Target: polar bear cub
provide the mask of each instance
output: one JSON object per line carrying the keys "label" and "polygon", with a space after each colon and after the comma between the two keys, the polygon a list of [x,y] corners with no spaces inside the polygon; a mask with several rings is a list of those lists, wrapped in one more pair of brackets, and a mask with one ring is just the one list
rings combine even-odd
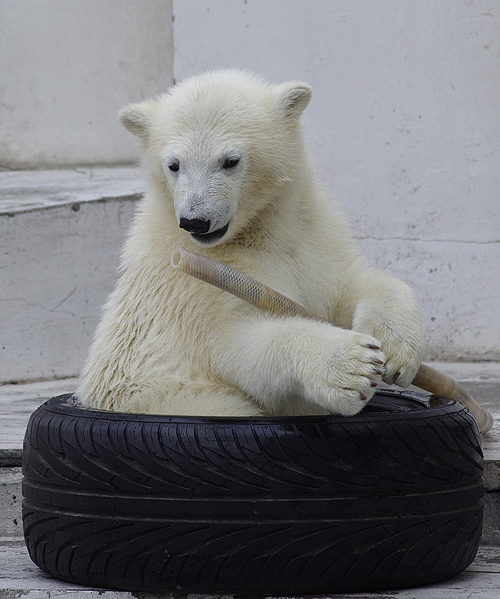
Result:
{"label": "polar bear cub", "polygon": [[[359,253],[345,219],[317,181],[303,141],[300,118],[311,97],[310,85],[296,81],[272,85],[245,71],[223,70],[188,79],[161,97],[125,107],[119,114],[122,125],[141,139],[147,187],[123,250],[120,278],[105,307],[84,370],[78,396],[85,406],[120,411],[178,415],[231,416],[333,414],[354,415],[364,407],[381,381],[407,386],[413,379],[422,359],[422,334],[417,303],[410,289],[403,282],[370,267]],[[170,257],[175,246],[183,246],[221,261],[294,299],[333,324],[329,325],[296,317],[271,316],[222,291],[170,268]]]}

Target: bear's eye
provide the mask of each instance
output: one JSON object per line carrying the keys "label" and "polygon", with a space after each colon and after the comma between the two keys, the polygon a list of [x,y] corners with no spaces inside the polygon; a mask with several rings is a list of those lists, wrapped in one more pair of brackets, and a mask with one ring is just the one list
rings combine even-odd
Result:
{"label": "bear's eye", "polygon": [[230,169],[236,167],[238,164],[240,159],[236,157],[231,157],[233,158],[226,158],[223,164],[223,169]]}
{"label": "bear's eye", "polygon": [[173,172],[178,172],[180,167],[179,168],[179,163],[175,162],[173,162],[168,165],[169,170],[170,170]]}

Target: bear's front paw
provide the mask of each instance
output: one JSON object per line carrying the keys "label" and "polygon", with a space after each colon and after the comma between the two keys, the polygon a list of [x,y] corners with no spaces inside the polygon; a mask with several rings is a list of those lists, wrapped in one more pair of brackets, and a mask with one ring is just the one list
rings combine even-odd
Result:
{"label": "bear's front paw", "polygon": [[422,361],[422,349],[420,345],[400,340],[397,342],[386,342],[384,346],[387,358],[383,380],[386,384],[396,384],[402,387],[408,387],[412,382]]}
{"label": "bear's front paw", "polygon": [[388,326],[357,326],[356,330],[362,329],[365,334],[371,329],[370,334],[376,335],[380,342],[381,348],[386,357],[385,370],[383,381],[388,384],[396,384],[402,387],[408,387],[414,378],[421,363],[423,355],[423,343],[421,331],[418,325],[411,327],[405,322],[406,326],[402,326],[398,329],[392,328]]}
{"label": "bear's front paw", "polygon": [[380,342],[381,348],[387,358],[385,374],[383,380],[389,384],[395,383],[403,387],[410,385],[416,374],[423,356],[423,335],[418,306],[414,296],[410,289],[402,283],[386,276],[383,280],[383,291],[378,287],[378,295],[372,290],[375,294],[371,300],[363,300],[357,305],[353,319],[352,330],[376,337]]}
{"label": "bear's front paw", "polygon": [[358,413],[373,395],[384,374],[385,355],[380,350],[380,344],[378,340],[370,336],[329,326],[322,339],[317,339],[316,348],[307,348],[308,361],[305,366],[303,376],[304,388],[308,399],[335,413],[345,415],[353,415]]}

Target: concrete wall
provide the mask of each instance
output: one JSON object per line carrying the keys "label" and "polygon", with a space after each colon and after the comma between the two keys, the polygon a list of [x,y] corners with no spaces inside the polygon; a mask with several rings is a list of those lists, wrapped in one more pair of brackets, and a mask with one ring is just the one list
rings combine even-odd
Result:
{"label": "concrete wall", "polygon": [[72,170],[0,172],[0,383],[57,378],[79,375],[105,301],[116,281],[120,250],[138,198],[145,188],[137,168],[79,169]]}
{"label": "concrete wall", "polygon": [[349,214],[356,236],[373,263],[398,275],[413,286],[422,303],[428,346],[427,358],[454,359],[500,359],[500,7],[497,0],[425,0],[421,2],[346,0],[175,0],[174,5],[175,28],[174,75],[178,80],[207,69],[237,66],[251,69],[275,81],[300,78],[314,85],[314,98],[305,115],[311,147],[323,176]]}
{"label": "concrete wall", "polygon": [[126,131],[117,124],[116,113],[125,104],[165,91],[172,79],[172,27],[171,0],[3,0],[0,4],[0,168],[51,168],[68,165],[125,163],[137,160],[137,148]]}

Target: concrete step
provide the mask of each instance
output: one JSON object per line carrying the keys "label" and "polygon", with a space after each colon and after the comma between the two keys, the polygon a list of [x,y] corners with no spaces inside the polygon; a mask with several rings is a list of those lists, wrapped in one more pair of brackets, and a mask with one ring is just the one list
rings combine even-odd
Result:
{"label": "concrete step", "polygon": [[128,167],[43,171],[14,171],[0,172],[0,329],[3,333],[0,348],[0,383],[59,378],[79,375],[105,299],[114,286],[121,247],[137,201],[145,188],[139,169]]}
{"label": "concrete step", "polygon": [[[20,466],[22,441],[29,416],[36,407],[52,396],[74,391],[79,383],[76,378],[20,385],[0,385],[0,464],[4,465],[0,470],[0,599],[24,596],[41,599],[70,595],[76,599],[102,596],[106,599],[131,599],[138,594],[84,588],[53,580],[32,564],[25,549],[22,534],[21,511],[21,485],[22,475]],[[477,599],[498,599],[500,586],[500,363],[465,363],[457,364],[433,363],[435,368],[454,377],[484,406],[495,414],[495,426],[483,439],[485,459],[485,482],[487,491],[485,505],[485,523],[480,551],[474,563],[463,573],[453,580],[424,588],[373,594],[353,594],[335,595],[340,599],[464,599],[473,595]],[[141,597],[154,599],[157,595],[141,593]]]}

